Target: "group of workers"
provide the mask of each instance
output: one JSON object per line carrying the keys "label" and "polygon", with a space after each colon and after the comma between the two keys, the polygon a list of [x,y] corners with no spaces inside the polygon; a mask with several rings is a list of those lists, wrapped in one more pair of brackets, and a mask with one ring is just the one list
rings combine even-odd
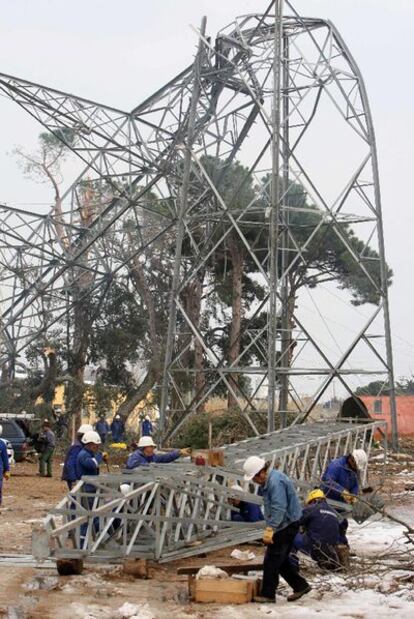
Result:
{"label": "group of workers", "polygon": [[[99,435],[101,440],[101,444],[105,445],[109,435],[111,435],[113,443],[119,443],[125,441],[125,426],[124,422],[119,414],[116,414],[110,424],[109,424],[104,415],[100,415],[95,425],[95,430]],[[152,436],[153,432],[153,425],[148,414],[144,417],[140,421],[139,435],[144,436]]]}
{"label": "group of workers", "polygon": [[[231,521],[255,522],[264,521],[265,527],[262,540],[266,547],[263,568],[262,590],[256,601],[263,603],[274,603],[280,575],[294,591],[287,599],[294,602],[312,589],[300,572],[298,554],[302,552],[310,557],[320,566],[326,569],[337,569],[342,564],[338,550],[341,546],[349,547],[346,533],[348,525],[346,504],[354,504],[360,492],[361,481],[367,466],[367,456],[364,450],[356,449],[351,453],[333,459],[323,473],[320,486],[310,491],[302,509],[294,484],[289,477],[258,456],[249,456],[243,464],[245,483],[256,483],[263,498],[263,513],[259,505],[244,500],[245,494],[242,487],[237,484],[230,487],[234,494],[229,506]],[[101,463],[108,460],[108,455],[100,450],[104,442],[100,433],[90,425],[84,424],[79,428],[75,442],[68,449],[65,459],[62,477],[67,483],[69,490],[84,476],[99,475]],[[164,453],[156,453],[156,444],[149,434],[141,436],[135,450],[128,456],[126,468],[130,470],[153,463],[168,463],[190,454],[190,449],[177,449]],[[49,422],[45,419],[38,441],[43,445],[39,462],[39,475],[52,476],[51,463],[56,441]],[[3,480],[10,477],[10,466],[5,442],[0,439],[0,506]],[[85,492],[94,492],[94,485],[90,483]],[[111,430],[117,436],[118,425]],[[335,510],[327,501],[335,501]],[[115,416],[112,425],[119,420]],[[237,492],[243,493],[237,498]]]}
{"label": "group of workers", "polygon": [[[323,473],[321,487],[311,491],[308,495],[304,509],[302,509],[293,483],[288,476],[276,469],[270,469],[269,463],[257,456],[251,456],[244,462],[245,482],[252,481],[259,485],[264,504],[264,518],[266,525],[263,535],[263,543],[267,546],[263,567],[263,581],[261,594],[255,600],[262,603],[274,603],[279,577],[282,576],[294,591],[287,599],[293,601],[300,598],[311,590],[309,583],[300,575],[297,553],[301,552],[311,557],[321,567],[328,569],[338,569],[341,564],[340,548],[349,546],[346,536],[348,522],[345,516],[346,508],[341,509],[341,504],[351,504],[356,501],[360,490],[360,482],[367,465],[367,456],[363,449],[355,449],[352,453],[333,459]],[[328,503],[328,499],[337,501],[337,508],[333,509]]]}

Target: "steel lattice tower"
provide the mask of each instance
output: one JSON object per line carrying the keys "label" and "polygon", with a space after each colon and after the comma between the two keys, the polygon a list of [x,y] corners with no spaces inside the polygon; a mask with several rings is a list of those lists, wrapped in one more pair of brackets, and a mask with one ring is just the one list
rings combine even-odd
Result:
{"label": "steel lattice tower", "polygon": [[[267,428],[272,431],[277,408],[284,426],[289,405],[296,404],[297,420],[305,420],[335,379],[352,396],[352,376],[382,375],[390,386],[394,446],[397,439],[393,370],[381,204],[375,136],[365,86],[358,67],[336,28],[329,21],[299,16],[289,2],[274,1],[264,14],[243,17],[217,34],[213,44],[206,35],[206,20],[202,24],[195,62],[129,113],[6,75],[0,74],[0,90],[65,142],[67,128],[78,139],[66,143],[86,167],[64,195],[65,211],[44,216],[2,206],[1,261],[3,282],[2,359],[13,359],[42,331],[46,332],[72,310],[69,289],[76,281],[81,292],[86,280],[88,295],[103,296],[112,279],[136,256],[144,262],[148,252],[157,252],[159,238],[174,238],[171,295],[161,402],[161,428],[168,438],[220,388],[230,393],[254,432],[258,434],[256,395],[265,385],[268,391]],[[372,300],[360,324],[350,324],[348,343],[340,352],[327,349],[320,341],[318,326],[305,320],[292,292],[294,275],[300,267],[307,268],[315,239],[336,239]],[[183,292],[191,288],[215,291],[210,272],[219,259],[230,254],[232,243],[242,248],[243,263],[265,292],[261,300],[243,311],[243,331],[235,342],[231,362],[213,334],[212,323],[202,319],[205,301],[193,312],[183,302]],[[79,201],[85,180],[110,188],[108,201],[96,208],[87,222],[79,222]],[[298,379],[311,375],[318,383],[312,398],[304,404],[299,396]],[[237,187],[229,193],[225,177],[237,160],[246,170]],[[139,231],[134,246],[124,242],[131,218]],[[256,193],[247,200],[243,194],[246,183],[253,178]],[[315,283],[310,276],[301,288],[311,290]],[[63,228],[66,245],[56,233],[57,225]],[[304,188],[299,201],[292,195],[297,187]],[[246,378],[256,378],[253,388],[246,388]],[[328,309],[317,308],[321,322]],[[364,348],[363,367],[357,352]],[[154,209],[154,196],[162,208]]]}

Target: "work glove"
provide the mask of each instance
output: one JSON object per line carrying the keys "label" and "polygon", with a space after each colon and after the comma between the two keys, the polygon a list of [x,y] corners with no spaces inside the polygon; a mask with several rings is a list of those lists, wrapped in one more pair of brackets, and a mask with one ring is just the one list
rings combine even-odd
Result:
{"label": "work glove", "polygon": [[349,504],[354,504],[357,499],[357,497],[356,496],[351,494],[349,491],[345,490],[344,490],[341,495],[345,502]]}
{"label": "work glove", "polygon": [[180,449],[180,456],[182,457],[186,457],[191,455],[191,448],[182,448],[184,449]]}
{"label": "work glove", "polygon": [[9,480],[10,478],[10,471],[5,471],[3,474],[4,479]]}
{"label": "work glove", "polygon": [[107,452],[102,452],[102,458],[104,462],[108,462],[109,458],[109,456]]}
{"label": "work glove", "polygon": [[270,527],[266,527],[263,533],[263,539],[262,537],[263,544],[268,545],[273,544],[273,542],[274,530]]}

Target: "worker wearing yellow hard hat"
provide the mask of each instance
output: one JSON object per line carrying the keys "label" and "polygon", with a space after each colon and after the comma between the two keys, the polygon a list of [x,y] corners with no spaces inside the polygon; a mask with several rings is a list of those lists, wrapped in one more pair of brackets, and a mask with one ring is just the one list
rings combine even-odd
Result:
{"label": "worker wearing yellow hard hat", "polygon": [[291,563],[298,565],[297,553],[301,552],[309,556],[325,569],[337,569],[339,566],[339,560],[336,551],[336,546],[339,542],[339,522],[337,513],[327,502],[326,497],[322,489],[316,487],[308,493],[300,522],[301,530],[295,537],[293,545],[293,552],[291,556]]}

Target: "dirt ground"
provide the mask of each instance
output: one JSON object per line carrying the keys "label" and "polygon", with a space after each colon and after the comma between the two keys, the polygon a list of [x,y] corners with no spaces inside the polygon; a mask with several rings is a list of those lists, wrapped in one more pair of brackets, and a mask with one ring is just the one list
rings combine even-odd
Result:
{"label": "dirt ground", "polygon": [[[54,478],[40,478],[37,474],[37,465],[32,463],[19,463],[14,466],[10,480],[3,485],[3,506],[0,511],[0,617],[11,619],[45,619],[58,617],[64,619],[113,619],[132,616],[146,619],[154,616],[158,619],[212,619],[221,617],[220,607],[195,605],[188,602],[187,577],[177,576],[176,570],[179,565],[190,565],[200,561],[198,557],[160,566],[152,565],[150,580],[140,580],[123,574],[120,566],[87,566],[81,576],[59,577],[54,568],[1,565],[1,555],[16,554],[30,555],[31,549],[31,537],[32,525],[38,523],[52,506],[56,505],[66,491],[66,485],[60,479],[62,458],[57,457],[54,462]],[[413,471],[413,460],[401,458],[389,460],[385,494],[397,504],[405,501],[407,491],[414,497],[407,485],[406,471]],[[231,547],[209,555],[201,560],[206,564],[216,564],[230,561]],[[144,606],[140,615],[123,615],[119,608],[126,603]],[[372,479],[378,478],[382,466],[373,462],[371,473]],[[252,549],[259,561],[263,551],[261,546],[253,546]],[[404,445],[405,451],[414,456],[414,442]],[[145,603],[152,610],[146,615]],[[252,616],[249,611],[245,618]]]}

